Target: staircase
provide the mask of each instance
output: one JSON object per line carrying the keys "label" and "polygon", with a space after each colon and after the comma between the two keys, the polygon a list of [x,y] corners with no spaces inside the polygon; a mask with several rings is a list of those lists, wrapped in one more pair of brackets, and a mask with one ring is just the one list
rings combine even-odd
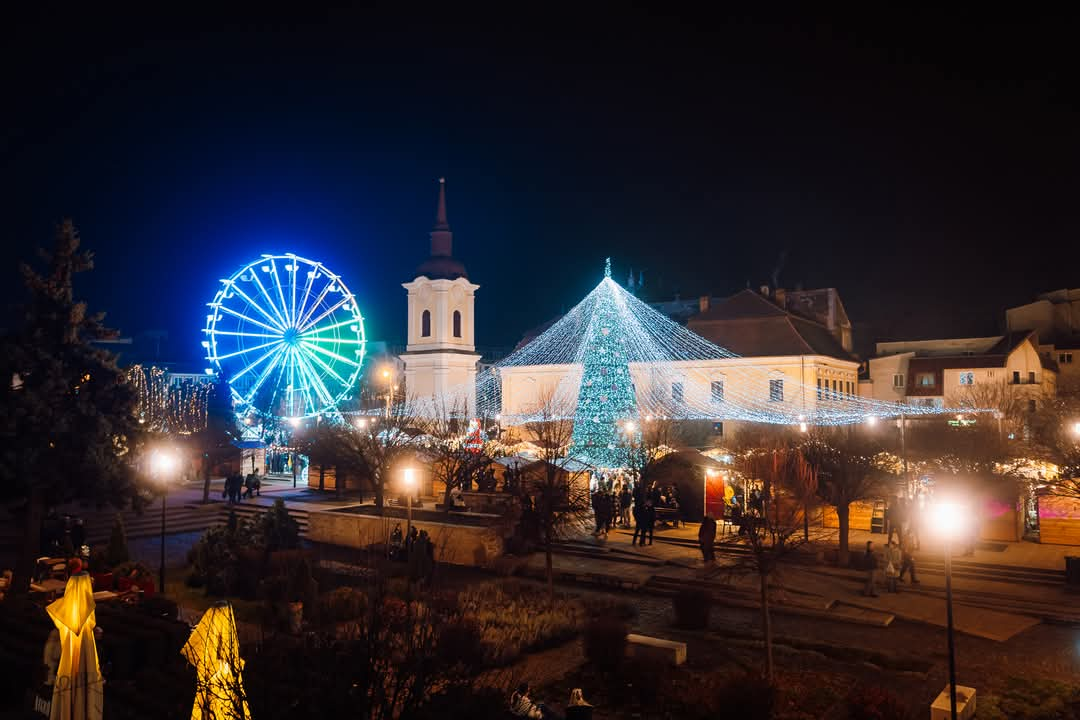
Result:
{"label": "staircase", "polygon": [[[206,505],[194,504],[167,507],[166,533],[170,535],[191,532],[200,532],[217,523],[221,506],[218,502]],[[134,539],[159,536],[161,532],[161,521],[160,506],[150,505],[141,515],[130,511],[121,511],[127,538]],[[93,546],[108,543],[116,515],[116,511],[99,511],[83,515],[86,531],[87,543]]]}

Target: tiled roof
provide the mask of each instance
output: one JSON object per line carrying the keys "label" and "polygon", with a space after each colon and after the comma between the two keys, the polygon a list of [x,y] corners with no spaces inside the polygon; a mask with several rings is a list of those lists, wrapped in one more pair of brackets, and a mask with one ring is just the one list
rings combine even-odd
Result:
{"label": "tiled roof", "polygon": [[815,322],[790,314],[753,291],[745,290],[689,319],[688,328],[708,340],[741,356],[749,357],[807,355],[822,355],[853,362],[857,361],[825,327]]}

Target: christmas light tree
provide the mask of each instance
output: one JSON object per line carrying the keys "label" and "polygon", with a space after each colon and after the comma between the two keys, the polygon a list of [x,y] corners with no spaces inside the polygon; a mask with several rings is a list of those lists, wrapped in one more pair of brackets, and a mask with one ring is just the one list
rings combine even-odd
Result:
{"label": "christmas light tree", "polygon": [[[619,467],[624,465],[623,425],[637,416],[637,403],[634,385],[629,370],[628,326],[622,320],[616,292],[599,293],[584,334],[581,356],[582,372],[572,439],[574,456],[599,467]],[[604,282],[611,283],[610,259],[606,260]]]}

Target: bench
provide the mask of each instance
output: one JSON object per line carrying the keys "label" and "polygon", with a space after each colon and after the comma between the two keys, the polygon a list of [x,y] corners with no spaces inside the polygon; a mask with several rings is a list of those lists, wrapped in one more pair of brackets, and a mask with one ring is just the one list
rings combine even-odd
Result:
{"label": "bench", "polygon": [[665,525],[672,523],[675,528],[679,528],[680,518],[680,510],[676,508],[657,507],[655,510],[657,520]]}
{"label": "bench", "polygon": [[686,662],[687,652],[685,643],[630,633],[627,637],[627,654],[632,657],[657,660],[665,664],[681,665]]}

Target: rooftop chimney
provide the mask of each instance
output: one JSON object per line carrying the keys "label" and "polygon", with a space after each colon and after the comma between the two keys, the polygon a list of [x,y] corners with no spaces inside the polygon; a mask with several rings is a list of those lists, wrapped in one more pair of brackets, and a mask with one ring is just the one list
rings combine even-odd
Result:
{"label": "rooftop chimney", "polygon": [[707,294],[699,297],[699,312],[703,313],[709,310],[710,304],[710,298]]}

